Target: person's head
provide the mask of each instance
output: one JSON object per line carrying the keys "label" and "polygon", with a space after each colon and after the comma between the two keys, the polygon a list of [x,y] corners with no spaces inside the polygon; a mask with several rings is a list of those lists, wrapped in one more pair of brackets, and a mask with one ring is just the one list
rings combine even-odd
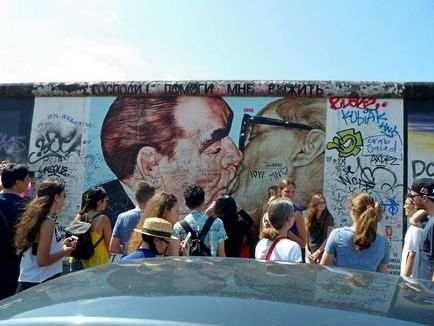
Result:
{"label": "person's head", "polygon": [[[178,216],[178,201],[176,197],[172,194],[165,192],[157,192],[148,202],[144,211],[138,223],[137,224],[137,228],[141,228],[147,218],[152,217],[156,217],[164,219],[173,225],[177,222]],[[140,235],[134,232],[130,235],[129,243],[129,247],[128,249],[130,253],[135,251],[140,247],[142,240]]]}
{"label": "person's head", "polygon": [[141,227],[133,230],[141,235],[142,241],[148,244],[149,248],[157,254],[161,255],[165,255],[169,245],[172,233],[172,224],[166,220],[156,217],[150,217],[145,219]]}
{"label": "person's head", "polygon": [[54,179],[47,179],[41,182],[37,190],[37,197],[30,202],[27,206],[20,218],[16,228],[15,243],[17,255],[22,255],[37,238],[39,233],[41,224],[50,213],[52,215],[64,207],[65,189],[64,185],[60,180]]}
{"label": "person's head", "polygon": [[381,220],[382,214],[382,209],[380,204],[374,200],[372,196],[367,193],[357,193],[352,198],[350,206],[351,214],[354,223],[355,229],[354,243],[357,250],[361,250],[369,248],[370,244],[376,239],[377,231],[377,223]]}
{"label": "person's head", "polygon": [[205,194],[204,190],[201,186],[194,184],[189,184],[191,185],[187,185],[184,191],[184,198],[186,206],[191,210],[199,208],[202,208],[203,205],[205,200]]}
{"label": "person's head", "polygon": [[172,194],[165,192],[158,192],[149,200],[143,214],[144,218],[147,218],[152,216],[164,219],[168,221],[173,225],[177,222],[178,216],[178,201],[176,197]]}
{"label": "person's head", "polygon": [[104,189],[100,187],[94,187],[87,191],[84,195],[83,201],[84,203],[83,207],[80,212],[80,214],[84,214],[90,210],[95,210],[100,211],[105,210],[108,199],[109,199]]}
{"label": "person's head", "polygon": [[423,209],[427,211],[430,215],[434,214],[434,178],[421,178],[414,181],[411,187],[410,195],[414,202],[416,209]]}
{"label": "person's head", "polygon": [[135,198],[136,202],[140,205],[146,205],[147,202],[154,196],[155,192],[155,187],[151,184],[145,181],[141,181],[136,184],[134,188]]}
{"label": "person's head", "polygon": [[[257,198],[261,198],[264,189],[273,184],[282,177],[292,178],[297,185],[298,191],[294,201],[303,208],[306,207],[312,193],[323,188],[326,114],[326,99],[302,98],[282,98],[267,105],[254,117],[244,121],[240,138],[240,148],[244,147],[243,154],[244,158],[242,164],[238,167],[236,177],[231,187],[231,192],[241,206],[254,208],[259,206]],[[265,177],[252,178],[251,172],[264,173]]]}
{"label": "person's head", "polygon": [[326,223],[326,219],[329,214],[324,196],[320,193],[317,193],[312,196],[308,206],[308,208],[306,216],[306,228],[308,229],[314,224],[315,220],[319,220],[322,223]]}
{"label": "person's head", "polygon": [[18,193],[22,193],[27,190],[32,179],[29,175],[31,172],[26,165],[10,163],[4,167],[1,177],[2,184],[5,189],[12,190]]}
{"label": "person's head", "polygon": [[158,189],[170,192],[180,197],[186,185],[194,183],[202,186],[207,192],[206,203],[210,203],[216,196],[225,190],[235,174],[235,170],[241,160],[242,155],[228,135],[232,123],[233,113],[225,101],[220,97],[170,97],[148,98],[128,98],[118,97],[111,106],[102,126],[101,139],[103,155],[108,165],[118,178],[132,188],[140,180],[148,181]]}
{"label": "person's head", "polygon": [[233,197],[232,197],[228,195],[224,195],[219,197],[216,201],[214,209],[215,216],[218,217],[223,220],[224,223],[236,222],[237,220],[237,209],[236,202]]}
{"label": "person's head", "polygon": [[278,195],[281,197],[289,199],[293,201],[296,195],[296,186],[293,180],[288,178],[287,178],[280,180],[278,187]]}
{"label": "person's head", "polygon": [[270,186],[267,191],[267,200],[271,198],[273,196],[277,195],[278,193],[278,186],[274,185],[272,186]]}
{"label": "person's head", "polygon": [[407,194],[405,197],[404,204],[403,206],[405,215],[410,218],[417,210],[416,208],[412,197],[411,194]]}
{"label": "person's head", "polygon": [[262,238],[273,240],[277,237],[279,233],[278,231],[283,229],[287,230],[293,225],[294,221],[293,215],[294,213],[294,208],[292,204],[289,200],[282,198],[277,198],[271,202],[268,206],[267,212],[269,224],[273,227],[269,228],[265,228],[262,232],[261,237]]}

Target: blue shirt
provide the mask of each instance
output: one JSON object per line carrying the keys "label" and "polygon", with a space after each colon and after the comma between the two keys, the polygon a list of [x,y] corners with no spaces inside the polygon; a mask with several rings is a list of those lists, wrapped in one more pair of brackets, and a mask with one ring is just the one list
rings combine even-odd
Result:
{"label": "blue shirt", "polygon": [[156,253],[150,249],[146,249],[140,248],[134,252],[127,256],[121,258],[121,261],[124,261],[133,259],[137,259],[152,258],[156,257]]}
{"label": "blue shirt", "polygon": [[144,210],[137,209],[133,209],[119,214],[117,219],[113,231],[113,236],[119,239],[121,245],[127,250],[127,244],[131,235],[131,234],[136,227],[139,220]]}
{"label": "blue shirt", "polygon": [[340,267],[357,269],[369,271],[377,271],[378,266],[381,264],[388,264],[390,260],[389,244],[386,238],[378,234],[375,239],[368,248],[361,250],[356,250],[354,242],[354,228],[346,227],[334,229],[331,233],[326,244],[325,251],[330,254],[334,255],[336,266]]}
{"label": "blue shirt", "polygon": [[423,228],[421,237],[420,242],[420,256],[418,269],[419,273],[419,278],[424,279],[432,280],[433,275],[434,271],[434,217],[430,217],[426,223]]}

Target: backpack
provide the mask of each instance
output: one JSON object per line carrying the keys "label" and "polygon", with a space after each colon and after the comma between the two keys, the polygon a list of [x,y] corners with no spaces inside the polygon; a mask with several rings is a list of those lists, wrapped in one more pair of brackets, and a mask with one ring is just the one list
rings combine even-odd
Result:
{"label": "backpack", "polygon": [[215,219],[215,217],[208,217],[208,218],[200,232],[194,231],[188,223],[184,220],[180,222],[181,226],[187,233],[191,232],[191,241],[192,243],[190,249],[190,256],[211,256],[211,251],[209,247],[203,242],[204,238],[208,233],[211,226]]}
{"label": "backpack", "polygon": [[66,237],[69,237],[73,235],[78,237],[76,249],[72,252],[70,256],[81,259],[90,259],[94,255],[96,246],[103,240],[104,237],[103,234],[94,246],[92,242],[91,229],[91,223],[94,219],[103,214],[96,214],[91,220],[90,222],[83,221],[83,216],[80,217],[80,221],[74,220],[68,224],[68,225],[65,229]]}

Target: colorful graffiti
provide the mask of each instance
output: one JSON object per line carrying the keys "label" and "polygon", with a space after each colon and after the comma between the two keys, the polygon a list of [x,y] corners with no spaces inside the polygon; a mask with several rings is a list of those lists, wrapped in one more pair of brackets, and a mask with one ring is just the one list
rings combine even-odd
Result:
{"label": "colorful graffiti", "polygon": [[[352,224],[348,205],[351,198],[356,192],[368,192],[383,206],[383,220],[379,224],[378,231],[389,240],[392,259],[400,257],[402,236],[402,223],[396,224],[397,220],[402,221],[402,207],[404,167],[402,151],[404,130],[402,121],[403,111],[403,101],[391,99],[386,100],[378,99],[345,99],[329,98],[328,104],[327,127],[327,139],[331,138],[326,147],[326,161],[324,191],[337,226],[347,226]],[[399,265],[397,270],[391,266],[392,273],[399,273]]]}
{"label": "colorful graffiti", "polygon": [[[28,164],[36,173],[37,183],[44,178],[53,177],[63,180],[66,184],[67,204],[60,214],[60,222],[64,227],[80,210],[82,194],[93,186],[103,186],[112,198],[106,211],[113,223],[119,213],[132,207],[134,200],[132,189],[139,180],[148,180],[159,190],[172,191],[182,202],[182,193],[187,183],[198,183],[206,189],[206,205],[223,193],[231,193],[240,205],[251,212],[259,212],[266,199],[268,188],[287,176],[294,179],[297,186],[296,204],[305,209],[313,192],[323,191],[337,227],[352,224],[348,212],[348,201],[355,192],[368,191],[382,206],[385,214],[378,230],[387,237],[391,245],[392,271],[399,267],[403,229],[402,216],[402,200],[406,184],[420,176],[434,176],[434,162],[432,151],[434,130],[433,101],[403,101],[401,85],[389,85],[382,91],[393,98],[376,97],[379,85],[359,89],[362,96],[347,97],[339,95],[352,94],[356,85],[342,83],[337,91],[326,83],[207,82],[185,83],[136,82],[120,84],[104,83],[86,86],[77,92],[58,97],[38,97],[50,93],[50,87],[39,87],[32,92],[36,97],[0,97],[0,158]],[[408,147],[404,143],[406,131],[404,127],[404,105],[408,114]],[[186,206],[180,205],[181,216],[187,212]]]}

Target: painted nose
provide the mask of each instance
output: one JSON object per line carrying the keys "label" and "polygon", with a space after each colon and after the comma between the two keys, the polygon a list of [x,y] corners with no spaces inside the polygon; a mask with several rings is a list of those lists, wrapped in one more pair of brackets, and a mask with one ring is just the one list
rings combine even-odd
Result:
{"label": "painted nose", "polygon": [[238,166],[240,163],[242,159],[242,153],[236,146],[232,140],[227,136],[228,137],[223,138],[222,141],[222,147],[224,152],[224,156],[222,160],[222,164],[224,168],[226,168],[232,165],[233,166]]}

